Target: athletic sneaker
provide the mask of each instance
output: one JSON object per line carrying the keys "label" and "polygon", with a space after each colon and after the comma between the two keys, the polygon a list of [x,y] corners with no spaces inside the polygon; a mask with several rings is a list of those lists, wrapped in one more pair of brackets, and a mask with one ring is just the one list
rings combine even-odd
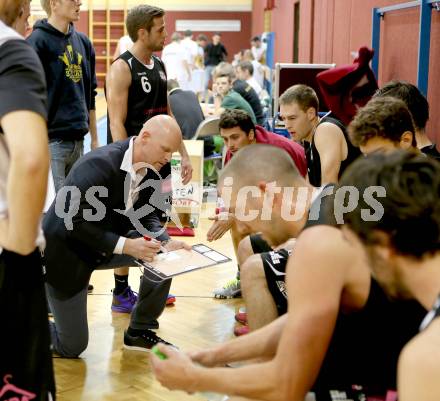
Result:
{"label": "athletic sneaker", "polygon": [[249,326],[245,325],[243,326],[238,326],[234,328],[234,335],[236,336],[240,336],[248,334],[250,330],[249,331]]}
{"label": "athletic sneaker", "polygon": [[166,306],[170,306],[174,305],[175,301],[176,303],[176,299],[175,295],[171,294],[168,294],[166,302]]}
{"label": "athletic sneaker", "polygon": [[234,279],[229,281],[228,281],[222,289],[218,289],[214,290],[214,297],[220,299],[228,299],[232,298],[241,297],[241,293],[240,280],[238,279]]}
{"label": "athletic sneaker", "polygon": [[118,295],[113,294],[113,299],[111,309],[113,312],[126,313],[131,313],[134,306],[137,300],[137,293],[133,291],[129,285],[124,291],[124,292]]}
{"label": "athletic sneaker", "polygon": [[174,345],[164,340],[158,336],[156,334],[154,331],[147,329],[139,336],[132,336],[127,333],[127,329],[124,333],[124,348],[137,351],[148,352],[150,351],[152,347],[159,343],[163,343],[163,344],[175,347]]}

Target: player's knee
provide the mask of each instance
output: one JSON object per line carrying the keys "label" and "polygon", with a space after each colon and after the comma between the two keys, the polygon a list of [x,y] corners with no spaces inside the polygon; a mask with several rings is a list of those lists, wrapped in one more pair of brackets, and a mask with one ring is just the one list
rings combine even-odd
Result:
{"label": "player's knee", "polygon": [[238,259],[240,266],[244,264],[248,258],[254,254],[249,236],[248,236],[239,242],[237,253]]}
{"label": "player's knee", "polygon": [[67,342],[63,343],[59,343],[55,350],[60,356],[67,358],[78,358],[81,353],[85,351],[88,345],[88,336],[79,336],[75,338],[75,341]]}
{"label": "player's knee", "polygon": [[245,263],[241,266],[240,271],[241,280],[242,286],[247,284],[251,284],[258,280],[264,279],[264,270],[261,255],[257,255],[253,255],[248,258]]}

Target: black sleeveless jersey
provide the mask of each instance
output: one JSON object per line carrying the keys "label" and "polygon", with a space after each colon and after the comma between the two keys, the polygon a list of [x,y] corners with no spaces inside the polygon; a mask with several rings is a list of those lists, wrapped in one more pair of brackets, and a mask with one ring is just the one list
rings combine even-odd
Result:
{"label": "black sleeveless jersey", "polygon": [[420,331],[424,330],[431,324],[433,320],[439,317],[440,317],[440,295],[439,295],[431,311],[428,313],[423,321],[420,326]]}
{"label": "black sleeveless jersey", "polygon": [[156,56],[152,55],[152,64],[148,65],[144,65],[131,52],[127,51],[118,57],[128,64],[132,77],[132,81],[128,94],[127,115],[125,125],[128,137],[138,135],[144,123],[152,117],[161,114],[167,114],[167,80],[166,71],[163,62]]}
{"label": "black sleeveless jersey", "polygon": [[[314,136],[313,136],[311,144],[306,149],[306,153],[309,181],[313,186],[318,187],[322,184],[320,155],[315,145]],[[338,178],[340,178],[345,170],[361,153],[359,149],[353,146],[348,137],[345,126],[338,120],[334,118],[326,116],[321,119],[318,126],[326,121],[339,127],[343,133],[347,146],[347,158],[341,162]]]}
{"label": "black sleeveless jersey", "polygon": [[[390,299],[374,278],[371,278],[370,290],[367,301],[362,309],[352,313],[339,313],[333,335],[319,373],[313,388],[317,401],[328,401],[332,399],[329,394],[329,390],[341,390],[350,389],[352,385],[360,385],[370,394],[384,394],[386,390],[395,388],[398,357],[405,344],[418,333],[419,326],[426,314],[425,308],[416,301],[394,301]],[[334,215],[335,207],[334,200],[335,186],[327,185],[313,203],[309,213],[309,219],[304,229],[317,225],[338,226]]]}

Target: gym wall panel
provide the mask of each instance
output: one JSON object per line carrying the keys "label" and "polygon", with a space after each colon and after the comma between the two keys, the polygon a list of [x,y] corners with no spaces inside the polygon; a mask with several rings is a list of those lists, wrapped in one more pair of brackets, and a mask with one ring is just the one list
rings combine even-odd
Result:
{"label": "gym wall panel", "polygon": [[[147,4],[160,7],[168,11],[247,11],[251,11],[252,7],[252,0],[169,0],[149,0],[145,3]],[[88,10],[91,6],[94,9],[105,9],[108,3],[112,9],[123,9],[125,4],[127,4],[127,8],[129,8],[143,3],[138,0],[83,0],[82,10]]]}
{"label": "gym wall panel", "polygon": [[430,55],[429,78],[428,99],[430,106],[430,119],[427,127],[427,131],[431,138],[436,141],[438,150],[439,149],[440,151],[440,84],[438,83],[440,67],[440,12],[434,12],[432,16],[431,35]]}
{"label": "gym wall panel", "polygon": [[[293,62],[293,4],[299,1],[300,5],[299,53],[299,62],[347,64],[353,62],[353,54],[363,45],[371,46],[372,26],[372,9],[403,3],[404,0],[275,0],[275,7],[272,11],[272,29],[275,33],[275,62]],[[407,9],[386,14],[382,23],[379,74],[379,86],[392,79],[404,79],[416,84],[419,23],[419,9]],[[436,82],[440,64],[440,12],[432,11],[430,66],[428,96],[431,118],[426,132],[440,145],[440,121],[437,117],[440,113],[440,86]],[[258,24],[257,18],[262,18],[262,10],[267,2],[254,0],[253,23]]]}
{"label": "gym wall panel", "polygon": [[263,32],[264,32],[264,10],[266,1],[264,0],[253,0],[252,5],[252,21],[251,25],[252,27],[252,36],[259,35]]}
{"label": "gym wall panel", "polygon": [[[175,32],[176,20],[239,20],[241,28],[240,32],[222,32],[222,41],[225,45],[231,57],[240,50],[244,48],[250,48],[250,40],[252,35],[251,31],[252,21],[252,16],[250,12],[199,12],[167,11],[165,17],[166,27],[168,34],[167,44],[169,43],[172,33]],[[76,23],[76,28],[80,31],[88,35],[89,27],[88,11],[81,11],[80,21]],[[194,31],[194,37],[203,32],[209,38],[213,35],[213,31]],[[112,10],[112,19],[122,19],[122,17],[117,18],[117,14],[124,12],[121,10]],[[103,11],[95,11],[95,17],[99,19]],[[112,32],[112,37],[118,37],[117,32]],[[112,30],[116,29],[114,26]]]}

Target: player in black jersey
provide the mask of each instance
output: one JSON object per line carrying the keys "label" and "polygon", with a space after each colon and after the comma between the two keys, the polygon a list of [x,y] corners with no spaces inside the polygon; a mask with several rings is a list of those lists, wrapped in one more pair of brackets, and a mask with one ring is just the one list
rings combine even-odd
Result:
{"label": "player in black jersey", "polygon": [[[313,226],[303,229],[309,211],[311,191],[284,151],[267,145],[250,145],[238,152],[225,169],[219,181],[219,190],[222,196],[230,196],[230,212],[236,215],[238,228],[245,234],[260,232],[269,245],[276,246],[293,237],[298,237],[292,255],[288,258],[286,285],[289,296],[287,313],[261,329],[221,345],[186,355],[167,347],[158,348],[169,357],[163,361],[153,357],[153,367],[158,378],[165,386],[175,389],[211,391],[242,397],[246,399],[303,401],[307,392],[313,388],[318,401],[329,400],[331,390],[343,390],[354,384],[367,385],[369,394],[381,394],[394,385],[398,354],[406,342],[416,333],[426,311],[417,303],[392,303],[373,278],[367,265],[356,250],[347,241],[332,220],[342,211],[336,208],[330,219],[324,213]],[[256,358],[266,361],[230,369],[210,367],[237,361],[248,361]],[[253,193],[244,201],[236,198],[243,187],[243,194]],[[279,257],[275,269],[284,261]],[[240,213],[248,218],[239,219]],[[207,366],[202,367],[191,361]]]}
{"label": "player in black jersey", "polygon": [[[128,33],[134,45],[119,57],[111,66],[106,87],[109,117],[109,127],[114,141],[121,140],[131,136],[138,135],[144,123],[153,116],[160,114],[170,114],[167,99],[167,77],[163,62],[152,53],[163,49],[167,33],[165,29],[164,10],[160,8],[147,5],[140,5],[132,8],[128,14],[126,24]],[[184,185],[190,181],[192,174],[192,168],[183,141],[180,149],[182,169],[182,178]]]}
{"label": "player in black jersey", "polygon": [[43,67],[37,55],[23,37],[30,12],[30,0],[1,0],[0,5],[0,199],[0,307],[2,311],[2,327],[0,331],[0,399],[5,400],[31,399],[37,401],[56,400],[45,293],[42,261],[38,247],[44,245],[44,237],[41,228],[41,216],[45,200],[50,159],[48,143],[46,99],[47,93]]}
{"label": "player in black jersey", "polygon": [[[108,127],[110,136],[113,141],[122,140],[131,136],[137,136],[145,122],[154,116],[160,114],[171,114],[167,99],[167,79],[166,72],[163,62],[152,53],[163,49],[167,34],[164,19],[165,11],[160,8],[147,5],[139,5],[131,9],[127,16],[126,23],[127,31],[133,43],[130,49],[119,56],[112,65],[106,83],[106,90],[108,109]],[[128,268],[120,268],[115,270],[115,286],[113,303],[117,303],[116,296],[122,296],[126,298],[125,293],[128,289]],[[182,177],[183,184],[187,184],[192,178],[192,167],[183,140],[179,150],[181,155]],[[171,175],[171,168],[169,163],[161,171],[163,179]],[[130,294],[129,298],[135,300]],[[125,311],[130,312],[130,307]],[[172,295],[168,299],[173,300]]]}
{"label": "player in black jersey", "polygon": [[436,401],[440,399],[440,314],[440,205],[439,201],[440,187],[440,164],[424,155],[401,151],[386,155],[378,154],[370,156],[368,160],[360,160],[353,165],[342,179],[340,185],[383,186],[386,190],[386,196],[381,203],[384,209],[384,217],[377,221],[365,221],[360,217],[365,205],[362,199],[354,210],[346,215],[347,226],[343,230],[349,241],[364,254],[376,278],[391,297],[416,299],[428,309],[432,308],[420,327],[421,333],[404,348],[399,359],[398,372],[398,393],[399,401]]}
{"label": "player in black jersey", "polygon": [[430,140],[426,132],[426,127],[429,117],[429,105],[426,98],[415,85],[405,81],[390,81],[378,90],[374,96],[375,97],[391,96],[403,100],[408,108],[413,118],[417,145],[421,152],[440,161],[440,153],[437,149],[436,144]]}
{"label": "player in black jersey", "polygon": [[403,101],[394,97],[385,96],[373,98],[363,108],[359,109],[356,115],[348,128],[350,139],[354,146],[359,147],[363,154],[369,154],[379,151],[391,151],[399,149],[410,150],[415,152],[419,152],[416,146],[416,138],[414,132],[413,120],[410,112]]}
{"label": "player in black jersey", "polygon": [[347,166],[360,155],[360,151],[351,145],[346,133],[344,125],[339,121],[331,117],[331,113],[321,118],[318,117],[319,101],[314,89],[305,85],[294,85],[286,90],[279,99],[280,107],[280,115],[294,141],[304,141],[308,166],[308,177],[311,184],[318,187],[330,183],[336,183]]}

